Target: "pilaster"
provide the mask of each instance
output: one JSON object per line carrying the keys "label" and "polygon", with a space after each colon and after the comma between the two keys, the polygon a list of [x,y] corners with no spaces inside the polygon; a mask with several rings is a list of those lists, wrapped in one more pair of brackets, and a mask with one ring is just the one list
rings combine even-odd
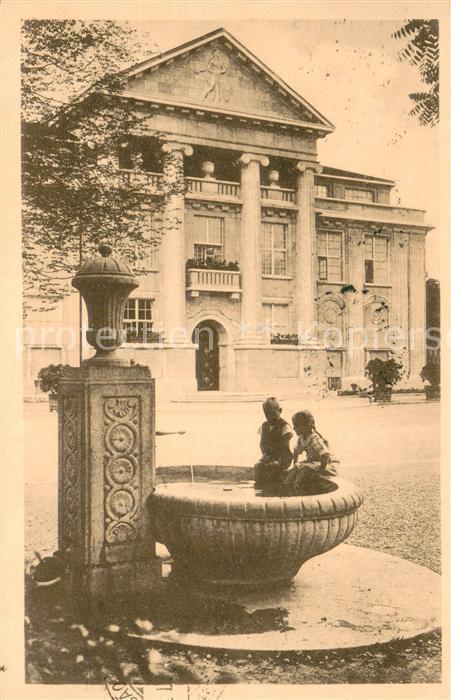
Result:
{"label": "pilaster", "polygon": [[345,300],[347,311],[347,376],[363,376],[365,371],[365,339],[363,302],[364,274],[364,230],[354,227],[349,229],[346,235],[348,260],[348,290],[345,294]]}
{"label": "pilaster", "polygon": [[409,283],[408,287],[409,301],[409,336],[410,368],[409,383],[415,386],[422,386],[420,375],[421,370],[425,363],[426,354],[425,347],[426,343],[425,332],[426,322],[425,307],[426,303],[425,286],[425,237],[423,233],[409,233]]}
{"label": "pilaster", "polygon": [[394,347],[396,354],[403,366],[403,373],[405,377],[409,372],[410,359],[409,356],[409,302],[408,293],[409,239],[409,235],[403,231],[395,231],[393,235],[392,258],[390,269],[392,290],[392,296],[390,314],[390,325],[395,336],[396,340]]}

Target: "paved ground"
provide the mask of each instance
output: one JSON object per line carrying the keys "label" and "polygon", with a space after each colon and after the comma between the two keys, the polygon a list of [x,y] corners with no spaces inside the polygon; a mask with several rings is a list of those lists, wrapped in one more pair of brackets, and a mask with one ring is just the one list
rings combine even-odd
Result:
{"label": "paved ground", "polygon": [[[153,645],[137,639],[134,647],[126,631],[136,630],[134,617],[123,612],[108,625],[92,627],[91,620],[68,618],[52,597],[30,613],[27,636],[27,677],[29,682],[66,683],[101,683],[106,676],[122,682],[153,683],[167,682],[184,683],[429,683],[441,681],[441,642],[437,633],[414,640],[393,640],[390,644],[352,652],[312,653],[290,656],[285,653],[268,658],[243,654],[230,655],[172,649],[159,650]],[[439,404],[409,401],[402,405],[374,406],[362,400],[343,398],[309,406],[290,401],[282,402],[287,419],[300,408],[310,408],[316,417],[318,430],[328,438],[334,451],[341,460],[340,475],[359,483],[366,497],[359,524],[348,542],[403,557],[436,571],[440,571],[439,474]],[[157,410],[159,430],[187,430],[186,436],[158,437],[158,464],[207,464],[252,465],[258,455],[257,428],[263,417],[259,404],[221,405],[162,404]],[[57,547],[57,415],[49,413],[47,404],[29,405],[25,407],[26,520],[26,559],[31,561],[35,548],[43,553],[51,552]]]}

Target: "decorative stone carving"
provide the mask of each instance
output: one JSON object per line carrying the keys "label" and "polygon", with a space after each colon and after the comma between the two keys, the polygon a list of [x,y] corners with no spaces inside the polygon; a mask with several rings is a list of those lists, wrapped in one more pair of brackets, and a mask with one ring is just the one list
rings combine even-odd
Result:
{"label": "decorative stone carving", "polygon": [[70,547],[79,541],[81,529],[80,514],[80,492],[81,488],[79,471],[80,449],[79,441],[80,429],[80,416],[77,396],[66,396],[63,400],[63,424],[62,428],[63,440],[63,459],[62,488],[64,505],[62,522],[64,547]]}
{"label": "decorative stone carving", "polygon": [[224,79],[228,72],[230,65],[230,61],[227,55],[218,48],[214,48],[207,57],[205,64],[201,67],[195,67],[194,72],[202,78],[202,98],[214,102],[222,101],[229,102],[230,98],[230,92]]}
{"label": "decorative stone carving", "polygon": [[123,325],[123,317],[125,304],[131,291],[139,286],[134,276],[126,264],[113,258],[111,246],[105,244],[98,247],[100,255],[93,260],[86,262],[72,280],[72,284],[82,295],[88,311],[88,322],[89,326],[86,336],[89,344],[96,349],[96,356],[89,362],[96,361],[122,363],[115,355],[116,349],[123,343],[125,336]]}
{"label": "decorative stone carving", "polygon": [[238,322],[239,318],[238,310],[236,308],[237,304],[232,304],[228,301],[224,301],[223,305],[213,304],[207,300],[202,300],[197,302],[188,302],[187,307],[187,318],[193,318],[201,320],[209,318],[212,320],[216,320],[224,326],[224,318],[234,324]]}
{"label": "decorative stone carving", "polygon": [[389,305],[387,300],[379,296],[373,296],[364,304],[364,316],[365,328],[367,335],[367,342],[370,347],[378,347],[385,348],[389,343]]}
{"label": "decorative stone carving", "polygon": [[135,540],[137,533],[136,523],[139,517],[139,496],[136,475],[139,470],[138,433],[140,422],[140,408],[139,399],[134,397],[109,398],[103,404],[104,421],[105,469],[104,475],[105,481],[105,501],[104,505],[105,525],[105,541],[109,544],[115,544]]}
{"label": "decorative stone carving", "polygon": [[343,302],[340,303],[337,299],[326,299],[326,300],[320,303],[318,315],[319,325],[319,336],[327,347],[339,347],[344,345],[343,332]]}

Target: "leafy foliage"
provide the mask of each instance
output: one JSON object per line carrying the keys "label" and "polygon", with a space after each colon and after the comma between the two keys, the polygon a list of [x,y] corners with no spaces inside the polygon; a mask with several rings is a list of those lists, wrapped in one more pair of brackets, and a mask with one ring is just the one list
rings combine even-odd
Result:
{"label": "leafy foliage", "polygon": [[186,261],[186,269],[199,269],[216,270],[235,271],[239,271],[239,261],[228,261],[220,259],[208,258],[204,260],[200,258],[191,258]]}
{"label": "leafy foliage", "polygon": [[270,339],[271,344],[280,345],[299,345],[299,336],[293,333],[289,334],[276,333],[271,335],[271,341]]}
{"label": "leafy foliage", "polygon": [[61,379],[69,365],[60,364],[56,365],[51,364],[49,366],[41,368],[38,374],[38,378],[41,384],[41,390],[52,395],[56,395],[58,391],[58,386]]}
{"label": "leafy foliage", "polygon": [[402,365],[398,363],[393,359],[383,360],[379,358],[374,358],[367,363],[366,368],[366,373],[372,383],[375,392],[379,389],[384,390],[393,387],[402,377],[400,370],[402,369]]}
{"label": "leafy foliage", "polygon": [[427,363],[422,369],[420,373],[420,376],[423,381],[427,381],[432,387],[438,387],[440,384],[440,359],[438,355],[434,358],[431,358]]}
{"label": "leafy foliage", "polygon": [[122,176],[118,170],[118,152],[126,148],[130,151],[134,169],[142,165],[141,153],[151,118],[131,101],[120,98],[127,72],[124,68],[150,52],[149,44],[144,48],[136,31],[126,24],[108,21],[44,20],[26,20],[22,27],[22,159],[23,205],[23,262],[26,299],[36,300],[41,310],[52,307],[71,290],[70,279],[79,267],[80,258],[92,255],[99,243],[107,241],[113,245],[116,254],[127,259],[138,273],[146,270],[146,261],[161,238],[161,231],[155,224],[155,215],[164,205],[177,183],[152,196],[140,180]]}
{"label": "leafy foliage", "polygon": [[418,118],[421,124],[433,126],[439,123],[439,20],[429,20],[415,19],[409,21],[392,35],[396,39],[407,40],[407,44],[400,50],[398,57],[400,61],[406,61],[419,70],[421,81],[428,86],[428,90],[408,95],[415,104],[409,114]]}

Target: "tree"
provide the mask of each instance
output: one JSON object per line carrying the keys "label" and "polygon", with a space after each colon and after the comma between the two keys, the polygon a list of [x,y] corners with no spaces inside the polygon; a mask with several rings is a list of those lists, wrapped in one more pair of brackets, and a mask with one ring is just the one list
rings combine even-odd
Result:
{"label": "tree", "polygon": [[421,81],[429,87],[427,91],[409,94],[410,99],[415,103],[409,114],[418,118],[421,124],[433,126],[439,123],[439,20],[427,20],[415,19],[409,21],[392,35],[396,39],[407,39],[407,44],[398,54],[399,60],[408,62],[419,70]]}
{"label": "tree", "polygon": [[164,190],[152,198],[140,178],[126,179],[118,170],[118,152],[127,153],[131,167],[138,168],[142,165],[141,147],[152,117],[137,109],[136,104],[120,97],[129,67],[152,51],[148,40],[127,24],[109,21],[45,20],[26,20],[22,27],[22,133],[23,263],[26,301],[35,300],[41,310],[51,308],[71,290],[70,279],[79,267],[81,256],[91,255],[100,242],[110,241],[118,255],[127,257],[137,271],[144,271],[146,260],[161,238],[155,221],[170,192]]}

